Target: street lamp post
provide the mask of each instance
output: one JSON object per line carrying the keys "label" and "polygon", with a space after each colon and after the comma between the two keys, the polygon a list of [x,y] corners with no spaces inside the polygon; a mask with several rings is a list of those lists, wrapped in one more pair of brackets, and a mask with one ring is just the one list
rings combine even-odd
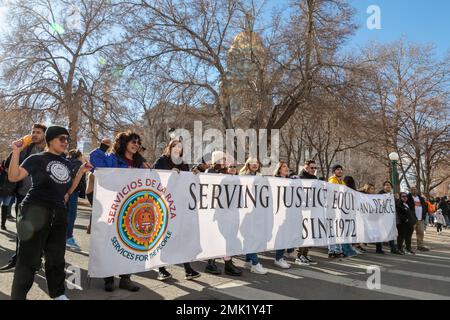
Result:
{"label": "street lamp post", "polygon": [[389,154],[389,159],[391,160],[392,166],[392,183],[393,191],[395,194],[397,190],[396,187],[397,183],[396,179],[397,175],[397,169],[396,165],[398,160],[399,160],[399,156],[398,153],[394,152],[393,152]]}

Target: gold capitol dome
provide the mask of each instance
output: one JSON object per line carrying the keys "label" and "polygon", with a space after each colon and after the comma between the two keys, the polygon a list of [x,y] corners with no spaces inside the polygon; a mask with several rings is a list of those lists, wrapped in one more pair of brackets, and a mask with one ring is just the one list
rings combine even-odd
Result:
{"label": "gold capitol dome", "polygon": [[240,52],[244,52],[253,51],[256,55],[264,53],[265,49],[261,38],[259,34],[253,31],[253,27],[254,19],[250,14],[246,14],[246,23],[245,30],[236,35],[232,43],[231,47],[229,51],[231,53]]}

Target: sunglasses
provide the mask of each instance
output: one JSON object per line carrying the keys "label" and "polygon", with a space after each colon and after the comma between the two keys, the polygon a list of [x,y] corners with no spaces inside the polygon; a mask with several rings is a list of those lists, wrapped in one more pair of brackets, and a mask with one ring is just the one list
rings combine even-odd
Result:
{"label": "sunglasses", "polygon": [[317,167],[310,167],[311,170],[317,170]]}
{"label": "sunglasses", "polygon": [[142,144],[140,140],[133,140],[129,142],[132,142],[130,143],[141,146]]}
{"label": "sunglasses", "polygon": [[70,143],[71,141],[70,137],[66,136],[59,136],[58,138],[61,143]]}
{"label": "sunglasses", "polygon": [[230,168],[235,169],[237,167],[233,165],[227,167]]}

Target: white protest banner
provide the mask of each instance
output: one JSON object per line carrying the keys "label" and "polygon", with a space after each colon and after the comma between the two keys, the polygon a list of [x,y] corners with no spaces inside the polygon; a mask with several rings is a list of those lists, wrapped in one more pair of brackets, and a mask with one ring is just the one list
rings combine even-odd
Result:
{"label": "white protest banner", "polygon": [[332,184],[317,180],[296,180],[272,177],[205,174],[194,175],[189,172],[176,173],[172,171],[137,169],[98,169],[96,173],[89,266],[89,276],[102,277],[148,271],[160,266],[213,258],[305,246],[324,246],[337,243],[374,243],[395,239],[397,235],[394,199],[392,195],[365,195],[341,185]]}

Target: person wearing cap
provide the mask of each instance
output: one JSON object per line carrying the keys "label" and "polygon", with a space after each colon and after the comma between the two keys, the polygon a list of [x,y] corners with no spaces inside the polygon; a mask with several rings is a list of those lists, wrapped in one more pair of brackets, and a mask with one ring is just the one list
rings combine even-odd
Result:
{"label": "person wearing cap", "polygon": [[64,127],[52,126],[45,131],[45,138],[47,145],[47,151],[30,156],[19,166],[20,154],[23,148],[23,141],[15,141],[12,145],[13,150],[8,173],[9,180],[13,182],[20,181],[30,175],[32,179],[32,185],[21,205],[17,225],[17,230],[19,241],[17,260],[12,287],[11,298],[15,300],[24,300],[33,283],[35,273],[40,268],[42,252],[44,253],[45,261],[45,273],[50,297],[57,300],[69,300],[65,295],[65,258],[64,260],[66,241],[67,215],[66,204],[70,194],[75,190],[82,177],[91,167],[89,162],[82,166],[75,175],[72,171],[70,162],[61,156],[67,148],[70,141],[69,132]]}

